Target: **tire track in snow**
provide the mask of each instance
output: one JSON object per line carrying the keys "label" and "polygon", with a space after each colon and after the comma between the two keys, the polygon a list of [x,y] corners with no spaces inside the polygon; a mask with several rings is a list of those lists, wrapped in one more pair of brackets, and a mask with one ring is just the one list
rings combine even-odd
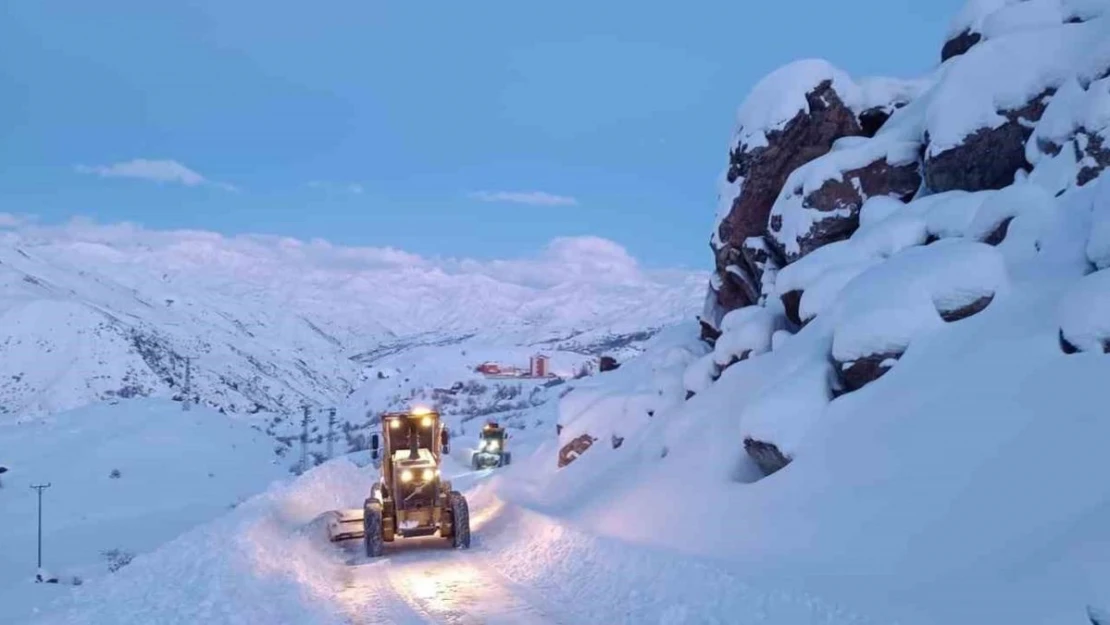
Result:
{"label": "tire track in snow", "polygon": [[396,562],[386,570],[394,591],[405,598],[409,605],[422,613],[432,622],[454,625],[493,625],[503,623],[546,625],[557,625],[562,622],[550,616],[550,608],[513,585],[507,584],[495,571],[488,559],[472,551],[451,551],[438,553],[437,557],[416,559],[410,562]]}

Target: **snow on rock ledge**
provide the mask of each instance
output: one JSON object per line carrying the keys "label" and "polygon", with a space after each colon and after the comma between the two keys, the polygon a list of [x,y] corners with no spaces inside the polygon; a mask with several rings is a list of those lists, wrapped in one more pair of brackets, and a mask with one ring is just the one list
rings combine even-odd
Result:
{"label": "snow on rock ledge", "polygon": [[921,184],[918,157],[921,143],[916,138],[905,138],[887,133],[842,149],[837,149],[801,167],[789,176],[782,193],[771,210],[769,240],[789,263],[829,243],[847,238],[858,228],[860,207],[871,197],[893,197],[905,202],[911,199]]}
{"label": "snow on rock ledge", "polygon": [[822,414],[832,397],[829,384],[830,368],[827,362],[817,359],[803,366],[768,389],[744,411],[741,420],[741,431],[745,449],[766,476],[779,470],[789,463],[798,445],[814,421]]}
{"label": "snow on rock ledge", "polygon": [[1086,276],[1076,284],[1062,300],[1060,316],[1060,340],[1061,348],[1065,353],[1088,352],[1110,353],[1110,271],[1103,270]]}
{"label": "snow on rock ledge", "polygon": [[832,311],[834,322],[832,357],[838,367],[837,373],[844,391],[855,391],[887,372],[917,336],[940,327],[946,322],[954,322],[981,312],[1008,286],[1008,277],[1004,260],[998,251],[985,244],[951,240],[905,250],[862,274],[842,290]]}
{"label": "snow on rock ledge", "polygon": [[716,365],[723,368],[771,350],[773,333],[781,328],[778,318],[763,306],[751,306],[732,311],[725,316],[722,322],[722,336],[717,340],[712,357]]}
{"label": "snow on rock ledge", "polygon": [[646,425],[655,413],[682,402],[684,397],[682,378],[690,363],[703,356],[712,360],[712,354],[706,354],[708,348],[699,340],[697,327],[693,324],[683,324],[664,331],[651,340],[640,357],[627,361],[618,369],[575,382],[572,390],[560,399],[558,407],[559,451],[557,465],[560,469],[574,462],[599,441],[604,441],[603,447],[619,448],[626,437],[633,435]]}
{"label": "snow on rock ledge", "polygon": [[1106,37],[1108,18],[1097,18],[1088,22],[1015,32],[981,44],[951,65],[935,89],[931,91],[926,127],[930,139],[925,161],[926,184],[932,191],[999,189],[1013,182],[1016,171],[1029,168],[1025,156],[1025,145],[1053,93],[1074,77],[1089,83],[1110,68],[1110,38]]}

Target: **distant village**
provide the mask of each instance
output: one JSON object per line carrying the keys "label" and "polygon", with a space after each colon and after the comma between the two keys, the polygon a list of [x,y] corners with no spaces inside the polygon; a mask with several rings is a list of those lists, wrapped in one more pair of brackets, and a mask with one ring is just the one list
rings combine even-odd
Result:
{"label": "distant village", "polygon": [[521,378],[534,379],[554,378],[558,376],[551,372],[549,367],[550,357],[538,353],[530,358],[529,366],[525,368],[488,361],[477,366],[475,370],[490,379]]}
{"label": "distant village", "polygon": [[[484,362],[476,367],[475,371],[490,379],[548,379],[560,377],[549,369],[550,358],[542,354],[537,354],[530,357],[529,364],[527,368],[490,361]],[[602,356],[597,364],[597,370],[602,372],[615,369],[620,366],[614,358],[607,356]],[[575,372],[581,375],[591,375],[594,371],[593,363],[584,363],[582,372]]]}

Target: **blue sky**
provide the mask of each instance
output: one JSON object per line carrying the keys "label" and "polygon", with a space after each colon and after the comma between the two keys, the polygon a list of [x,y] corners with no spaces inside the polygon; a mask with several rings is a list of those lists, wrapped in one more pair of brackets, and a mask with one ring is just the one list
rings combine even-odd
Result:
{"label": "blue sky", "polygon": [[[912,76],[936,64],[946,25],[963,0],[822,0],[639,2],[480,0],[469,2],[195,0],[188,2],[7,0],[0,8],[0,212],[35,214],[48,223],[80,215],[108,222],[131,220],[153,228],[187,228],[325,238],[335,243],[398,247],[418,254],[496,258],[526,255],[555,237],[590,234],[613,239],[650,267],[709,266],[708,238],[714,212],[715,180],[724,163],[735,110],[752,84],[768,71],[797,58],[823,56],[855,75]],[[120,174],[168,177],[162,182]]]}

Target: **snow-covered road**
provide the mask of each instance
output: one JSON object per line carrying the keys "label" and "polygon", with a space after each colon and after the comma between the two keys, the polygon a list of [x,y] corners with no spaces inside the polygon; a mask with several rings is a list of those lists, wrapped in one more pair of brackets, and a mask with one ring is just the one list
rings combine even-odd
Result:
{"label": "snow-covered road", "polygon": [[[241,505],[225,517],[183,535],[110,576],[87,583],[40,613],[39,625],[185,623],[280,623],[311,625],[440,623],[455,625],[486,623],[559,624],[634,624],[724,623],[744,625],[861,625],[872,622],[803,593],[764,589],[712,562],[593,534],[556,514],[539,512],[512,501],[501,483],[510,481],[506,471],[470,472],[454,466],[455,485],[466,492],[471,508],[472,548],[455,551],[439,538],[401,539],[389,545],[383,558],[369,561],[357,541],[332,545],[313,520],[325,511],[353,503],[366,492],[375,472],[337,459]],[[173,580],[171,584],[152,584],[152,580]]]}

